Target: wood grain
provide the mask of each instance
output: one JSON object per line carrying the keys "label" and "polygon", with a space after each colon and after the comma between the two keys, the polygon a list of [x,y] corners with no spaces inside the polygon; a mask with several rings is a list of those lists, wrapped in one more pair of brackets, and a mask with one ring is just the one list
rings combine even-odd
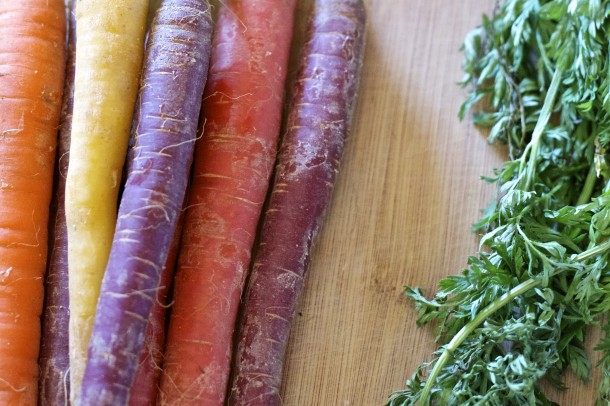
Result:
{"label": "wood grain", "polygon": [[[434,346],[432,329],[418,329],[415,324],[416,314],[402,294],[403,284],[420,286],[430,293],[442,276],[458,272],[465,266],[468,255],[475,253],[478,241],[469,228],[493,196],[494,189],[479,180],[479,176],[489,174],[507,158],[503,148],[490,146],[483,135],[467,121],[460,122],[456,115],[466,92],[456,85],[461,77],[459,46],[466,33],[480,22],[482,14],[491,12],[492,0],[368,0],[368,39],[360,98],[353,130],[343,161],[331,209],[310,270],[299,314],[292,330],[282,391],[285,406],[328,405],[382,405],[392,391],[402,388],[405,380],[421,362],[429,358]],[[562,405],[593,405],[593,389],[568,378],[569,391],[552,397]],[[312,0],[301,0],[296,20],[302,22]]]}

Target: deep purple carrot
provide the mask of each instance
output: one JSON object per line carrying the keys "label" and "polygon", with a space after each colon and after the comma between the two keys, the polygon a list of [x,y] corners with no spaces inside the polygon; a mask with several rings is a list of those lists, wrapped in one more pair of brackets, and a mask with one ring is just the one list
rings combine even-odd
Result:
{"label": "deep purple carrot", "polygon": [[207,74],[212,30],[211,10],[207,0],[163,0],[156,13],[148,40],[145,65],[143,70],[133,165],[130,169],[122,197],[110,256],[103,280],[89,347],[80,400],[82,405],[126,405],[144,345],[144,338],[152,307],[160,285],[161,271],[166,262],[181,210],[191,166],[203,91]]}
{"label": "deep purple carrot", "polygon": [[291,325],[303,287],[311,251],[322,225],[325,211],[329,204],[338,168],[355,103],[363,57],[365,12],[362,0],[316,0],[313,7],[294,93],[268,208],[264,220],[259,244],[243,305],[240,331],[238,335],[234,374],[229,401],[229,405],[270,406],[282,404],[279,392],[284,358]]}
{"label": "deep purple carrot", "polygon": [[64,203],[66,174],[68,169],[72,111],[74,91],[75,41],[76,34],[74,12],[76,0],[70,0],[68,4],[68,37],[65,84],[57,151],[56,180],[55,191],[51,205],[50,228],[50,253],[45,283],[45,299],[42,326],[41,351],[40,356],[39,401],[41,405],[65,405],[69,399],[69,362],[68,341],[69,307],[67,249],[67,234]]}
{"label": "deep purple carrot", "polygon": [[166,336],[166,317],[168,306],[168,298],[174,274],[177,256],[179,249],[182,226],[184,222],[184,215],[180,215],[178,224],[166,263],[161,273],[160,285],[156,295],[156,299],[153,304],[144,340],[145,345],[140,357],[139,363],[130,394],[129,406],[155,405],[158,397],[159,389],[159,381],[162,369],[163,354]]}

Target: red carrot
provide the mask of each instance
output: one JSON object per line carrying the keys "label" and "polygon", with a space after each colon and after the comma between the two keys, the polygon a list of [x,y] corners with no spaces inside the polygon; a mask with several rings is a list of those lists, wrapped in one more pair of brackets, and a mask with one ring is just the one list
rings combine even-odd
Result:
{"label": "red carrot", "polygon": [[229,399],[229,405],[281,405],[280,389],[283,361],[291,325],[303,287],[312,249],[323,223],[324,214],[329,203],[356,97],[363,55],[365,13],[362,0],[316,0],[314,6],[288,119],[268,208],[266,212],[258,248],[244,301],[236,352],[234,376]]}
{"label": "red carrot", "polygon": [[112,246],[103,281],[92,332],[80,400],[84,405],[123,405],[129,403],[129,396],[144,345],[143,341],[153,303],[160,285],[161,271],[166,262],[184,199],[193,154],[201,103],[207,72],[212,30],[210,7],[206,0],[163,0],[157,12],[149,35],[143,74],[133,163],[130,169],[122,197]]}
{"label": "red carrot", "polygon": [[73,98],[75,46],[75,28],[74,9],[76,0],[70,0],[68,4],[68,40],[64,94],[58,143],[55,193],[53,197],[50,230],[51,249],[45,282],[45,301],[42,326],[41,352],[40,356],[39,401],[40,405],[59,405],[66,404],[69,398],[69,341],[68,337],[69,309],[67,235],[64,201],[65,195],[65,178],[68,166]]}
{"label": "red carrot", "polygon": [[231,358],[232,341],[240,298],[251,256],[251,250],[276,155],[281,118],[281,109],[296,0],[227,0],[221,4],[212,50],[211,64],[203,109],[205,132],[196,149],[196,159],[174,290],[174,305],[170,321],[161,387],[161,403],[175,405],[222,405],[226,394]]}

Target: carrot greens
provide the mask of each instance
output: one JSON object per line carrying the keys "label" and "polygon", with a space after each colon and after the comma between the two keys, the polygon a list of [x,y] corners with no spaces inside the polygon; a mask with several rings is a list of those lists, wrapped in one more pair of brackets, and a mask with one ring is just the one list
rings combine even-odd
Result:
{"label": "carrot greens", "polygon": [[461,273],[441,280],[435,296],[430,300],[417,288],[406,287],[406,294],[415,303],[419,325],[436,323],[438,348],[432,361],[423,363],[407,382],[406,389],[392,393],[387,405],[553,405],[540,388],[542,377],[554,387],[563,388],[562,375],[569,369],[586,382],[593,366],[584,349],[587,326],[603,324],[605,336],[596,348],[601,354],[602,381],[599,387],[599,404],[610,402],[610,329],[604,317],[610,309],[610,193],[606,148],[610,142],[610,0],[499,0],[491,16],[484,16],[483,23],[467,36],[463,46],[465,76],[462,84],[471,88],[460,112],[462,118],[472,109],[475,124],[489,129],[489,141],[508,145],[510,159],[490,177],[483,178],[497,187],[496,198],[473,228],[482,233],[479,254],[468,259],[468,267]]}

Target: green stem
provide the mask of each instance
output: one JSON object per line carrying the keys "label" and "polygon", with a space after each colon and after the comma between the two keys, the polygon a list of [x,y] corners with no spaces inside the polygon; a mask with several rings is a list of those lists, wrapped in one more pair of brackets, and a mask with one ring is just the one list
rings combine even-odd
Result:
{"label": "green stem", "polygon": [[[541,284],[539,279],[528,279],[510,290],[494,301],[484,309],[473,319],[464,326],[453,338],[447,345],[435,364],[422,390],[418,404],[425,406],[429,405],[429,397],[435,382],[444,367],[450,359],[455,351],[472,332],[477,328],[491,315],[517,297]],[[573,257],[573,261],[580,262],[610,250],[610,239],[596,246]]]}
{"label": "green stem", "polygon": [[577,206],[585,204],[590,201],[597,178],[595,164],[593,163],[587,175],[583,188],[579,197],[576,203]]}
{"label": "green stem", "polygon": [[443,352],[435,364],[430,374],[422,391],[418,404],[425,406],[429,405],[429,397],[435,381],[438,376],[455,351],[469,335],[491,315],[511,301],[522,294],[539,285],[541,281],[534,279],[529,279],[513,288],[499,298],[494,301],[484,309],[461,329],[446,346]]}
{"label": "green stem", "polygon": [[530,142],[531,148],[529,160],[527,164],[526,181],[524,190],[530,190],[530,189],[534,176],[538,159],[538,152],[540,145],[542,134],[550,118],[557,94],[561,81],[562,73],[561,69],[557,68],[554,73],[547,93],[544,102],[540,115],[537,121],[536,125],[532,134],[532,138]]}
{"label": "green stem", "polygon": [[553,75],[552,63],[550,61],[546,53],[546,49],[541,37],[540,32],[536,32],[536,40],[540,54],[541,59],[545,68],[549,75]]}
{"label": "green stem", "polygon": [[575,256],[572,260],[580,262],[589,258],[603,253],[610,249],[610,240],[608,240]]}

